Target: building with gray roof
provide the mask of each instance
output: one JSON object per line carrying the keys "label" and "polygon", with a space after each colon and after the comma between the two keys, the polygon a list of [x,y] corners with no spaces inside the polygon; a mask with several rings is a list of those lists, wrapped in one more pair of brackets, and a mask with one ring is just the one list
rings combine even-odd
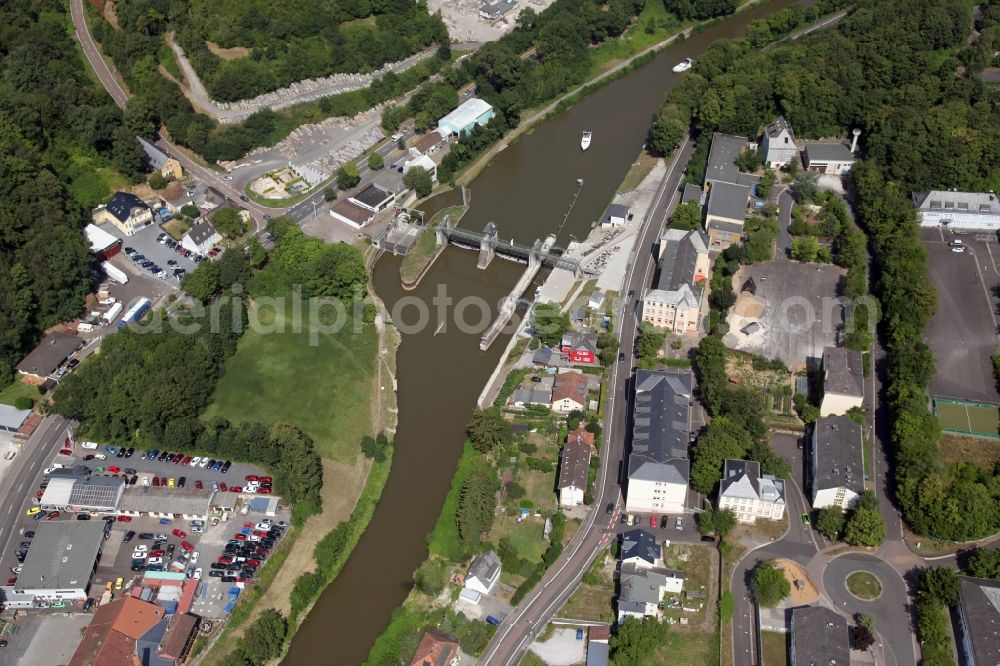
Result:
{"label": "building with gray roof", "polygon": [[683,511],[690,469],[687,453],[690,417],[690,405],[693,381],[690,372],[677,373],[649,371],[639,369],[634,380],[634,413],[630,452],[628,458],[628,484],[626,498],[626,511],[642,513],[678,513]]}
{"label": "building with gray roof", "polygon": [[45,336],[42,340],[16,367],[17,371],[28,378],[32,383],[39,383],[55,373],[62,364],[84,345],[84,341],[75,335],[59,332],[54,332]]}
{"label": "building with gray roof", "polygon": [[960,577],[958,614],[960,630],[960,636],[956,636],[956,643],[966,665],[973,666],[993,666],[1000,663],[1000,581],[964,576]]}
{"label": "building with gray roof", "polygon": [[921,226],[928,227],[946,226],[953,228],[976,230],[1000,230],[1000,201],[995,193],[944,191],[934,191],[916,192],[912,194],[913,205],[916,210]]}
{"label": "building with gray roof", "polygon": [[129,486],[120,499],[118,509],[119,514],[135,516],[147,515],[151,517],[168,518],[198,519],[205,520],[209,514],[214,494],[212,490],[192,488],[168,488],[160,486]]}
{"label": "building with gray roof", "polygon": [[629,564],[623,564],[619,573],[619,593],[618,597],[619,623],[629,616],[639,619],[646,617],[660,617],[660,606],[665,594],[679,595],[683,590],[685,579],[684,572],[662,568],[639,568]]}
{"label": "building with gray roof", "polygon": [[36,533],[16,583],[2,588],[6,607],[27,608],[35,607],[41,603],[60,600],[72,603],[84,601],[103,545],[106,522],[102,521],[62,521],[42,521],[34,528]]}
{"label": "building with gray roof", "polygon": [[704,191],[702,187],[692,183],[688,183],[684,187],[681,200],[681,203],[696,203],[702,206],[703,202]]}
{"label": "building with gray roof", "polygon": [[821,416],[844,414],[852,408],[862,407],[864,399],[864,379],[862,353],[858,351],[841,347],[825,347],[823,355],[823,397],[820,407]]}
{"label": "building with gray roof", "polygon": [[18,409],[10,405],[4,404],[0,404],[0,431],[13,432],[18,432],[22,426],[32,414],[32,409]]}
{"label": "building with gray roof", "polygon": [[848,625],[845,618],[829,608],[817,606],[807,606],[792,609],[791,616],[790,666],[805,666],[832,665],[850,666],[850,655]]}
{"label": "building with gray roof", "polygon": [[841,142],[833,143],[809,143],[805,145],[803,153],[803,162],[806,169],[825,174],[841,175],[849,172],[856,159],[848,146]]}
{"label": "building with gray roof", "polygon": [[739,172],[736,162],[743,150],[747,148],[748,142],[746,137],[723,134],[716,132],[713,136],[705,173],[706,185],[714,181],[728,183],[736,183]]}
{"label": "building with gray roof", "polygon": [[495,586],[499,579],[502,566],[499,556],[491,549],[476,556],[471,563],[466,576],[464,587],[479,594],[489,594]]}
{"label": "building with gray roof", "polygon": [[117,477],[80,475],[76,474],[63,476],[54,474],[50,476],[49,483],[39,501],[39,508],[48,511],[52,510],[97,513],[112,513],[116,510],[125,486],[125,479]]}
{"label": "building with gray roof", "polygon": [[705,214],[705,224],[711,246],[715,248],[725,248],[742,238],[744,223],[751,195],[750,185],[722,182],[713,182],[709,191]]}
{"label": "building with gray roof", "polygon": [[782,519],[786,507],[784,481],[773,476],[760,474],[760,464],[755,461],[728,459],[724,462],[722,479],[719,490],[719,509],[731,509],[739,522],[752,524],[759,518],[774,520]]}
{"label": "building with gray roof", "polygon": [[809,481],[811,486],[813,509],[820,509],[835,505],[847,510],[853,507],[864,490],[864,472],[863,431],[860,425],[846,416],[830,416],[819,419],[814,423],[810,449]]}
{"label": "building with gray roof", "polygon": [[779,168],[796,159],[798,150],[795,140],[794,133],[790,124],[783,116],[779,116],[776,120],[766,126],[761,139],[760,150],[764,162],[770,164],[772,168]]}
{"label": "building with gray roof", "polygon": [[638,567],[653,567],[662,558],[661,548],[653,534],[642,528],[636,528],[621,534],[621,549],[619,555],[619,559],[622,564],[631,563]]}

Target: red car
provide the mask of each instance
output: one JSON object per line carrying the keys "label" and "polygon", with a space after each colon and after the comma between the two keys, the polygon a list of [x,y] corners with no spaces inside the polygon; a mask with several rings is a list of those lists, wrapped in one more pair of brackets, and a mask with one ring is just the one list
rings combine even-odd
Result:
{"label": "red car", "polygon": [[254,475],[248,475],[244,478],[247,483],[259,480],[258,476]]}
{"label": "red car", "polygon": [[41,490],[37,491],[35,496],[38,498],[41,498],[44,494],[45,491],[44,490]]}
{"label": "red car", "polygon": [[73,446],[73,442],[71,438],[72,437],[66,437],[64,444],[65,448],[70,448]]}
{"label": "red car", "polygon": [[248,537],[244,534],[235,534],[233,539],[240,541],[246,541]]}
{"label": "red car", "polygon": [[13,578],[9,578],[7,582],[7,585],[13,585],[15,584],[17,579],[16,577],[11,577]]}
{"label": "red car", "polygon": [[186,533],[183,531],[176,528],[172,530],[172,534],[177,537],[182,539],[186,537]]}
{"label": "red car", "polygon": [[262,485],[267,484],[271,484],[273,479],[269,476],[263,476],[258,479],[259,481]]}
{"label": "red car", "polygon": [[183,459],[185,457],[181,454],[177,454],[172,458],[172,463],[176,465],[180,463]]}
{"label": "red car", "polygon": [[657,519],[655,515],[651,515],[649,519],[649,525],[651,529],[657,527]]}
{"label": "red car", "polygon": [[112,475],[115,475],[121,472],[121,468],[117,466],[111,466],[107,468],[107,472]]}
{"label": "red car", "polygon": [[198,489],[203,489],[203,482],[200,480],[196,480],[195,483],[195,488]]}
{"label": "red car", "polygon": [[226,483],[220,481],[219,486],[220,490],[224,492],[228,490],[228,487]]}
{"label": "red car", "polygon": [[270,553],[267,549],[261,547],[258,547],[255,552],[255,553],[260,556],[265,557]]}
{"label": "red car", "polygon": [[267,536],[267,532],[262,530],[254,530],[252,535],[259,537],[263,537]]}
{"label": "red car", "polygon": [[257,559],[251,559],[246,562],[245,561],[245,565],[255,567],[259,567],[261,564],[261,560]]}
{"label": "red car", "polygon": [[132,517],[125,515],[120,515],[116,518],[118,522],[130,522],[132,521]]}
{"label": "red car", "polygon": [[180,545],[180,546],[184,551],[188,551],[189,552],[194,550],[194,549],[193,545],[186,541],[182,541]]}
{"label": "red car", "polygon": [[160,484],[159,478],[157,477],[153,477],[152,481],[152,485],[155,486],[159,486]]}
{"label": "red car", "polygon": [[72,450],[67,448],[65,448],[60,450],[60,455],[67,456],[71,456],[72,454]]}
{"label": "red car", "polygon": [[161,550],[155,550],[150,553],[150,557],[163,557],[165,553],[165,551]]}
{"label": "red car", "polygon": [[268,495],[271,494],[271,488],[267,487],[269,488],[260,487],[257,492],[260,494]]}
{"label": "red car", "polygon": [[219,563],[226,564],[230,564],[233,562],[233,558],[229,556],[224,555],[220,555],[217,560]]}
{"label": "red car", "polygon": [[52,520],[57,518],[61,515],[59,511],[54,511],[52,512],[51,512],[45,516],[45,520]]}
{"label": "red car", "polygon": [[244,522],[243,527],[250,528],[254,528],[256,523],[255,523],[251,521],[246,521],[248,522]]}

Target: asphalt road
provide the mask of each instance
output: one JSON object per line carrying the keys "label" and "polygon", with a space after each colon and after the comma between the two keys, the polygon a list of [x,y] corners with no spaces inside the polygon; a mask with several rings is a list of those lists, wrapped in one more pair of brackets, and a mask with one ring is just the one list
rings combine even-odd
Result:
{"label": "asphalt road", "polygon": [[[584,572],[588,570],[597,555],[614,536],[618,511],[608,517],[604,507],[609,503],[619,504],[621,499],[620,478],[629,417],[632,367],[616,363],[609,380],[609,407],[604,429],[606,436],[601,459],[599,498],[592,505],[579,531],[533,591],[504,621],[478,661],[482,664],[513,665],[519,662],[539,627],[544,625],[573,593]],[[637,295],[650,282],[655,266],[653,248],[658,239],[669,207],[677,192],[684,168],[693,150],[692,142],[686,138],[675,156],[638,232],[633,258],[621,292],[626,295],[632,289]],[[620,348],[627,359],[633,358],[633,350],[638,324],[632,307],[635,297],[625,296],[619,304],[619,321],[615,329],[619,336]]]}
{"label": "asphalt road", "polygon": [[30,503],[30,498],[40,485],[45,468],[61,447],[70,429],[71,422],[59,416],[46,416],[23,448],[17,455],[0,483],[0,557],[12,553],[11,542],[16,538],[20,541],[20,530],[21,520]]}

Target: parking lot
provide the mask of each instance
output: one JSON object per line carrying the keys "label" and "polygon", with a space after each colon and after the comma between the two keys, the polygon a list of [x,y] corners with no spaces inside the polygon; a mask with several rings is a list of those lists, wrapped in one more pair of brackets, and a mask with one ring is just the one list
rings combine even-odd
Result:
{"label": "parking lot", "polygon": [[[839,267],[827,264],[804,263],[789,261],[770,261],[750,265],[740,272],[734,288],[740,299],[730,313],[728,321],[730,330],[723,340],[728,347],[761,355],[770,359],[779,358],[794,372],[807,366],[812,367],[821,359],[824,346],[836,346],[836,333],[843,320],[842,306],[837,296],[837,288],[844,271]],[[751,297],[739,293],[748,279],[752,279],[756,290],[753,298],[764,306],[758,314],[743,316],[740,312],[752,312],[742,308],[743,301]],[[748,334],[742,330],[754,321],[760,329]]]}
{"label": "parking lot", "polygon": [[[934,229],[926,229],[921,232],[923,244],[928,253],[928,277],[937,289],[938,306],[925,331],[926,340],[934,353],[936,372],[929,385],[932,395],[987,402],[1000,401],[992,368],[991,356],[998,346],[997,325],[994,313],[1000,296],[1000,275],[994,265],[997,246],[978,239],[973,233],[959,235]],[[967,249],[962,253],[953,252],[948,243],[960,239]]]}
{"label": "parking lot", "polygon": [[155,278],[150,272],[142,268],[125,255],[124,248],[132,248],[168,273],[163,281],[175,287],[180,281],[173,276],[173,268],[181,268],[190,273],[198,265],[190,257],[185,257],[157,241],[157,237],[162,231],[158,225],[154,224],[141,229],[131,236],[126,236],[113,225],[105,224],[99,228],[123,240],[123,252],[119,255],[120,259],[128,263],[133,270],[151,278]]}

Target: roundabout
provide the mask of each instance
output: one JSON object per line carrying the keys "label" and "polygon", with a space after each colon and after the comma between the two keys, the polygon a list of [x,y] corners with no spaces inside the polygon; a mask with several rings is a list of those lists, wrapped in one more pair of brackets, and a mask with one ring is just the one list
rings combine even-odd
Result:
{"label": "roundabout", "polygon": [[882,586],[878,577],[871,573],[863,570],[858,570],[849,574],[846,580],[846,585],[850,593],[861,601],[873,601],[878,599],[882,593]]}

